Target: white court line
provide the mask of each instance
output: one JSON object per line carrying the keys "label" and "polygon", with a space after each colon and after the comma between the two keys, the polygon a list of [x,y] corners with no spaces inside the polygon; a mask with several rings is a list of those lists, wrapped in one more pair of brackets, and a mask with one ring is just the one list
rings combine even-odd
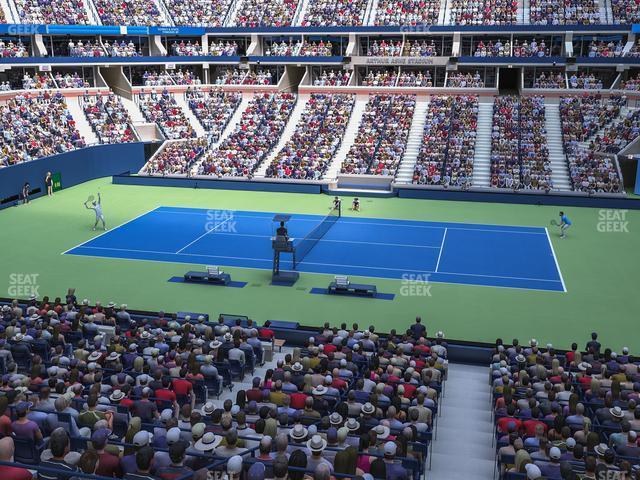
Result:
{"label": "white court line", "polygon": [[446,227],[443,235],[442,240],[440,247],[440,251],[438,256],[437,263],[435,268],[435,272],[438,272],[439,265],[446,237],[448,229]]}
{"label": "white court line", "polygon": [[[390,221],[388,223],[356,221],[349,221],[349,217],[340,217],[340,224],[367,225],[373,225],[389,227],[404,227],[430,229],[442,229],[469,231],[480,231],[504,233],[540,235],[545,235],[544,231],[517,231],[498,229],[467,228],[461,227],[426,225],[416,225],[404,223],[395,223],[398,219],[378,219]],[[200,216],[206,214],[207,210],[202,213],[173,211],[165,210],[161,210],[157,212],[161,214],[165,213],[183,215],[196,215]],[[257,218],[271,221],[268,216],[258,215],[243,215],[234,213],[234,218]],[[290,222],[308,222],[319,223],[317,219],[291,218]],[[511,226],[515,228],[524,228],[544,230],[542,227],[522,226]],[[455,225],[467,225],[492,226],[487,224],[461,223],[452,223]],[[420,223],[425,222],[424,220],[403,220],[406,221]],[[434,222],[450,225],[449,223],[443,222]],[[303,215],[314,215],[312,214],[300,214]],[[509,227],[509,225],[504,225],[503,227]],[[169,207],[172,208],[181,208],[179,207]],[[500,225],[495,226],[500,227]]]}
{"label": "white court line", "polygon": [[104,235],[120,228],[127,224],[132,222],[152,212],[153,212],[162,207],[158,207],[142,213],[136,216],[113,228],[104,231],[100,234],[85,241],[61,253],[61,255],[67,254],[67,253],[76,248],[83,246],[87,243],[97,239]]}
{"label": "white court line", "polygon": [[[357,268],[372,270],[382,270],[400,272],[423,273],[436,273],[459,276],[469,276],[489,278],[495,278],[519,280],[532,281],[559,282],[556,280],[522,277],[488,275],[447,272],[439,272],[424,270],[417,270],[400,268],[378,267],[358,265],[340,264],[309,262],[304,261],[300,264],[310,265]],[[107,250],[128,252],[145,253],[168,255],[175,255],[193,257],[200,257],[222,259],[229,259],[251,261],[272,262],[271,258],[267,259],[247,257],[242,257],[215,255],[180,253],[166,252],[146,250],[117,248],[111,247],[99,247],[85,246],[86,249]]]}
{"label": "white court line", "polygon": [[[488,285],[468,283],[463,282],[459,283],[443,281],[434,281],[430,280],[430,282],[439,284],[470,287],[495,288],[514,290],[543,292],[547,293],[552,292],[558,292],[555,290],[526,287],[519,287],[496,285]],[[104,260],[118,260],[138,262],[146,262],[175,264],[177,263],[184,264],[184,262],[152,259],[142,259],[123,257],[109,257],[101,255],[77,254],[71,254],[73,255]],[[256,270],[271,271],[271,267],[267,268],[255,267],[231,266],[228,267],[243,270]],[[386,280],[398,280],[396,279],[391,279],[388,277],[382,277],[376,276],[372,277],[368,277],[361,275],[355,275],[359,277],[372,278],[380,278]],[[321,272],[302,272],[306,274],[317,275],[329,275]],[[85,248],[94,248],[92,247],[82,247]],[[421,272],[425,273],[429,272]]]}
{"label": "white court line", "polygon": [[204,237],[213,231],[218,227],[221,226],[231,219],[231,217],[227,217],[225,220],[215,225],[214,225],[212,229],[206,229],[205,227],[205,233],[199,236],[194,240],[177,251],[174,253],[178,254]]}
{"label": "white court line", "polygon": [[[318,240],[319,243],[324,242],[338,243],[371,245],[382,246],[417,248],[437,249],[441,247],[436,246],[418,245],[375,242],[354,241],[346,240],[334,240],[323,238]],[[216,232],[215,235],[225,235],[255,238],[274,238],[269,235],[247,234],[228,232]]]}
{"label": "white court line", "polygon": [[545,227],[546,234],[549,244],[558,273],[559,274],[563,289],[566,294],[567,291],[566,286],[563,277],[557,258],[553,247],[549,233],[547,228]]}

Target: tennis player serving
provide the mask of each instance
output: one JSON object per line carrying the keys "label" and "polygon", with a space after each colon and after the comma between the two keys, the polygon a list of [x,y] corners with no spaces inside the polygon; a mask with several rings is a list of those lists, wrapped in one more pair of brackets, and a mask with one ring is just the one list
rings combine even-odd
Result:
{"label": "tennis player serving", "polygon": [[98,191],[97,198],[97,202],[94,196],[90,196],[84,204],[85,208],[92,210],[94,210],[96,218],[95,223],[92,230],[96,230],[99,222],[103,222],[102,223],[103,230],[107,230],[104,216],[102,210],[100,193]]}

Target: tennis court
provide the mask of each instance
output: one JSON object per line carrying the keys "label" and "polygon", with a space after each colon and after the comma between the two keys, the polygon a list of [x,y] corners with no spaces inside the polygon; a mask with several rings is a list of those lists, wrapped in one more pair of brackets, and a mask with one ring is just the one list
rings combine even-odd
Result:
{"label": "tennis court", "polygon": [[[566,292],[559,266],[546,228],[535,227],[432,222],[342,216],[337,220],[297,266],[299,272],[345,275],[407,280],[428,278],[428,282]],[[65,252],[71,255],[150,261],[213,265],[271,270],[272,264],[271,238],[275,232],[274,213],[243,211],[231,211],[173,207],[158,207]],[[288,224],[289,236],[301,240],[322,223],[326,217],[319,215],[292,214]],[[281,268],[292,268],[291,259],[282,258]]]}

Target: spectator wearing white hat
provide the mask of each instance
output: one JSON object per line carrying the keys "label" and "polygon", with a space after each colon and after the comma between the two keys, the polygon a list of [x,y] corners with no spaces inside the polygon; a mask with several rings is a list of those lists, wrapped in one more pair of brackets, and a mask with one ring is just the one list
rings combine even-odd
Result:
{"label": "spectator wearing white hat", "polygon": [[539,468],[543,476],[549,478],[560,478],[560,460],[562,455],[561,451],[558,447],[554,446],[549,449],[549,462],[534,462]]}
{"label": "spectator wearing white hat", "polygon": [[307,470],[315,471],[318,466],[322,464],[326,465],[333,472],[333,465],[322,455],[327,446],[327,441],[317,434],[314,434],[307,442],[307,449],[311,452],[311,456],[307,460]]}

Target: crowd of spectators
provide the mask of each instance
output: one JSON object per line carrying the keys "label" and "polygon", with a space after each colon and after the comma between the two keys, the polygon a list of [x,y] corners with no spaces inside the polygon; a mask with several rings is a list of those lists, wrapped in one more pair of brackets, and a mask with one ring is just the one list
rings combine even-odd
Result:
{"label": "crowd of spectators", "polygon": [[619,188],[619,180],[618,173],[614,160],[607,156],[597,155],[592,151],[584,146],[584,142],[590,141],[599,131],[619,118],[623,107],[627,105],[627,97],[620,95],[614,95],[604,98],[597,94],[584,94],[586,95],[562,97],[560,101],[560,113],[564,151],[569,165],[569,172],[572,184],[574,190],[589,192],[617,192]]}
{"label": "crowd of spectators", "polygon": [[106,52],[100,45],[98,41],[85,41],[79,40],[75,43],[73,40],[69,40],[68,45],[68,52],[69,56],[74,57],[101,57],[106,56]]}
{"label": "crowd of spectators", "polygon": [[544,97],[540,96],[525,97],[509,96],[502,96],[495,99],[493,113],[491,160],[491,187],[495,188],[520,189],[537,189],[546,190],[552,187],[550,163],[546,138]]}
{"label": "crowd of spectators", "polygon": [[611,0],[611,7],[614,23],[619,24],[634,24],[640,22],[640,4],[634,1],[622,0]]}
{"label": "crowd of spectators", "polygon": [[602,57],[606,58],[622,56],[625,44],[620,41],[615,42],[613,41],[592,41],[589,45],[587,51],[582,55],[592,58]]}
{"label": "crowd of spectators", "polygon": [[[0,441],[1,460],[20,456],[29,440],[47,447],[33,465],[39,478],[64,478],[86,473],[118,478],[175,480],[179,478],[272,479],[325,479],[335,476],[405,479],[422,477],[448,367],[448,346],[440,331],[432,341],[418,319],[407,331],[378,334],[373,326],[363,330],[356,324],[331,329],[327,323],[291,353],[279,354],[263,375],[255,374],[246,390],[241,383],[231,384],[229,371],[240,381],[264,359],[275,335],[268,322],[261,328],[249,320],[246,324],[205,321],[204,317],[179,321],[158,314],[142,320],[128,313],[126,305],[92,306],[70,294],[66,301],[34,300],[23,306],[16,301],[2,310],[3,336],[2,357],[9,365],[0,402],[6,434]],[[238,387],[234,400],[216,401],[208,397],[208,386],[223,383]],[[25,479],[32,473],[18,466],[1,467],[13,479]],[[116,329],[112,338],[98,334],[98,328]]]}
{"label": "crowd of spectators", "polygon": [[143,90],[137,95],[138,104],[143,115],[148,122],[156,123],[163,133],[166,138],[170,140],[190,138],[197,135],[174,97],[166,89],[159,93],[154,90],[147,92]]}
{"label": "crowd of spectators", "polygon": [[315,78],[313,82],[314,86],[347,86],[349,83],[351,77],[351,73],[347,71],[338,71],[332,69],[328,70],[322,70],[319,75]]}
{"label": "crowd of spectators", "polygon": [[569,88],[576,89],[603,89],[603,84],[602,80],[598,78],[593,74],[587,74],[582,72],[578,75],[574,72],[569,78]]}
{"label": "crowd of spectators", "polygon": [[497,460],[502,473],[512,472],[525,479],[572,479],[637,478],[637,467],[640,450],[638,439],[640,409],[638,405],[638,365],[625,346],[618,351],[602,346],[596,331],[582,348],[573,342],[570,352],[560,353],[551,343],[543,347],[535,338],[522,345],[515,338],[510,346],[498,338],[493,352],[490,368]]}
{"label": "crowd of spectators", "polygon": [[341,167],[341,174],[365,174],[394,176],[398,166],[404,154],[415,107],[416,99],[415,95],[375,95],[371,94],[359,126],[357,135]]}
{"label": "crowd of spectators", "polygon": [[171,45],[170,50],[170,54],[176,56],[202,56],[203,52],[202,47],[199,42],[194,42],[181,40],[180,42],[174,41]]}
{"label": "crowd of spectators", "polygon": [[143,86],[165,86],[174,85],[174,83],[171,75],[168,71],[164,70],[159,73],[154,70],[149,71],[145,70],[142,75]]}
{"label": "crowd of spectators", "polygon": [[29,93],[20,94],[0,105],[0,128],[3,133],[0,137],[0,167],[5,167],[47,156],[66,152],[84,146],[85,142],[75,127],[75,121],[69,112],[65,99],[60,92],[52,93],[46,91],[33,95]]}
{"label": "crowd of spectators", "polygon": [[365,14],[367,10],[368,0],[310,0],[304,17],[302,21],[302,26],[359,26],[363,25]]}
{"label": "crowd of spectators", "polygon": [[105,49],[108,55],[112,57],[135,57],[142,56],[142,53],[136,46],[132,41],[127,42],[124,40],[122,40],[118,43],[115,39],[111,45],[109,41],[105,41],[104,44]]}
{"label": "crowd of spectators", "polygon": [[551,48],[547,46],[543,38],[538,42],[534,37],[530,42],[525,39],[522,43],[517,39],[514,40],[513,49],[513,57],[545,57],[552,56]]}
{"label": "crowd of spectators", "polygon": [[220,41],[218,42],[213,42],[209,43],[208,50],[208,54],[214,56],[238,56],[238,46],[237,42],[233,41],[228,41],[226,42]]}
{"label": "crowd of spectators", "polygon": [[47,1],[35,0],[15,0],[15,4],[21,23],[32,24],[64,24],[87,25],[91,23],[85,8],[85,2],[82,0],[51,0]]}
{"label": "crowd of spectators", "polygon": [[300,0],[275,0],[270,2],[267,9],[264,3],[258,0],[243,0],[237,13],[235,21],[236,26],[252,28],[255,27],[277,27],[290,26],[292,22]]}
{"label": "crowd of spectators", "polygon": [[399,76],[397,86],[402,87],[425,87],[430,88],[434,86],[432,75],[430,70],[420,71],[408,71],[402,70]]}
{"label": "crowd of spectators", "polygon": [[312,94],[291,137],[280,151],[267,169],[266,176],[279,178],[319,180],[323,175],[341,144],[354,104],[354,96],[349,94]]}
{"label": "crowd of spectators", "polygon": [[240,85],[243,81],[247,74],[247,72],[243,71],[238,68],[231,68],[223,71],[219,73],[215,80],[215,85]]}
{"label": "crowd of spectators", "polygon": [[509,25],[517,23],[518,7],[518,2],[515,0],[491,0],[487,1],[475,0],[451,0],[449,23],[456,25]]}
{"label": "crowd of spectators", "polygon": [[402,52],[402,48],[403,42],[400,40],[395,41],[391,40],[388,41],[384,39],[380,41],[375,40],[368,46],[367,51],[367,56],[385,57],[390,56],[400,56]]}
{"label": "crowd of spectators", "polygon": [[208,146],[207,139],[203,138],[191,138],[191,139],[171,141],[166,143],[164,147],[146,163],[141,172],[151,175],[173,175],[177,174],[190,176],[191,169],[196,162],[200,159],[205,152]]}
{"label": "crowd of spectators", "polygon": [[176,70],[172,70],[169,74],[171,78],[176,85],[199,85],[203,82],[197,75],[194,71],[186,69],[180,69]]}
{"label": "crowd of spectators", "polygon": [[256,71],[252,70],[249,71],[242,81],[242,84],[249,85],[272,85],[274,82],[274,78],[271,70],[264,70],[260,69]]}
{"label": "crowd of spectators", "polygon": [[235,92],[224,92],[218,89],[211,88],[207,90],[198,89],[189,87],[185,93],[185,97],[191,110],[202,125],[213,143],[217,141],[242,101],[242,94]]}
{"label": "crowd of spectators", "polygon": [[265,56],[292,56],[297,55],[300,50],[302,46],[302,41],[298,40],[297,42],[293,43],[292,41],[286,42],[284,40],[279,43],[278,42],[274,42],[269,46],[265,49]]}
{"label": "crowd of spectators", "polygon": [[478,98],[474,96],[433,96],[430,101],[426,119],[422,141],[413,176],[413,183],[421,184],[465,187],[471,184],[476,137],[478,110]]}
{"label": "crowd of spectators", "polygon": [[640,57],[640,40],[639,40],[634,43],[630,49],[625,55],[626,56],[635,58]]}
{"label": "crowd of spectators", "polygon": [[621,87],[623,90],[636,91],[640,90],[640,73],[639,73],[634,76],[636,77],[631,77],[626,80],[621,81]]}
{"label": "crowd of spectators", "polygon": [[405,26],[428,25],[436,24],[438,20],[441,4],[440,0],[380,0],[377,5],[377,11],[375,17],[375,25],[384,26],[389,26],[400,25]]}
{"label": "crowd of spectators", "polygon": [[229,176],[251,176],[261,161],[263,161],[271,150],[277,144],[296,102],[295,93],[264,93],[256,94],[247,107],[234,131],[215,149],[207,153],[198,169],[198,174],[211,175],[220,177]]}
{"label": "crowd of spectators", "polygon": [[430,57],[440,55],[439,50],[434,40],[432,38],[430,41],[424,40],[409,40],[409,39],[405,41],[404,50],[403,56],[414,57]]}
{"label": "crowd of spectators", "polygon": [[566,81],[564,75],[560,73],[546,72],[542,72],[534,79],[532,87],[534,88],[547,89],[562,89],[566,88]]}
{"label": "crowd of spectators", "polygon": [[95,96],[86,94],[82,97],[82,106],[86,117],[89,123],[96,134],[100,142],[104,144],[134,142],[136,139],[131,123],[131,119],[127,110],[122,103],[119,97],[110,91],[108,94],[97,93]]}
{"label": "crowd of spectators", "polygon": [[60,72],[55,72],[54,79],[56,84],[58,88],[87,88],[91,87],[90,83],[76,72],[63,74]]}
{"label": "crowd of spectators", "polygon": [[597,0],[530,0],[530,23],[536,25],[569,25],[573,24],[586,25],[594,25],[600,23],[600,8]]}
{"label": "crowd of spectators", "polygon": [[28,48],[19,40],[16,42],[9,40],[6,44],[4,40],[0,39],[0,57],[5,58],[11,58],[28,57],[29,53]]}
{"label": "crowd of spectators", "polygon": [[469,73],[455,72],[457,73],[452,72],[448,74],[447,81],[447,87],[460,88],[484,88],[485,84],[481,77],[480,73],[477,71],[473,74]]}
{"label": "crowd of spectators", "polygon": [[507,57],[512,56],[511,48],[511,44],[508,40],[504,43],[500,40],[496,40],[495,42],[491,40],[485,43],[482,39],[475,45],[475,49],[473,53],[473,57]]}
{"label": "crowd of spectators", "polygon": [[299,49],[296,54],[302,56],[333,56],[333,46],[331,41],[325,42],[321,40],[318,42],[312,42],[306,41],[302,43]]}
{"label": "crowd of spectators", "polygon": [[152,26],[159,26],[167,24],[161,14],[157,3],[153,0],[135,0],[124,2],[113,0],[93,0],[99,16],[104,25],[113,25],[118,26],[129,25]]}
{"label": "crowd of spectators", "polygon": [[605,129],[601,135],[597,135],[590,141],[589,150],[595,152],[610,153],[615,154],[617,153],[640,135],[640,109],[633,109],[627,113],[620,119]]}
{"label": "crowd of spectators", "polygon": [[386,69],[369,69],[368,73],[362,78],[362,86],[379,87],[392,87],[396,85],[398,74],[397,68],[388,68]]}
{"label": "crowd of spectators", "polygon": [[32,75],[28,73],[24,73],[22,80],[22,88],[26,90],[37,89],[51,89],[56,87],[55,83],[53,79],[50,74],[46,73],[39,74],[37,72]]}
{"label": "crowd of spectators", "polygon": [[232,4],[232,0],[165,0],[168,9],[172,15],[172,20],[176,25],[181,26],[221,27]]}

